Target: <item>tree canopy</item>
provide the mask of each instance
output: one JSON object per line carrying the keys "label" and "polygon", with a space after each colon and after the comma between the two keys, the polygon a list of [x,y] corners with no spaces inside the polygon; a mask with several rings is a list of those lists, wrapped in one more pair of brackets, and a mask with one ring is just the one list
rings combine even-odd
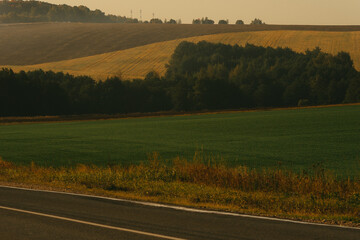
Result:
{"label": "tree canopy", "polygon": [[207,17],[203,18],[199,19],[201,18],[195,19],[194,19],[192,23],[195,24],[214,24],[215,22],[215,21],[210,19]]}
{"label": "tree canopy", "polygon": [[219,20],[218,24],[227,24],[230,22],[227,20]]}
{"label": "tree canopy", "polygon": [[166,80],[173,82],[172,95],[173,103],[175,108],[185,110],[261,107],[294,106],[307,104],[312,105],[331,104],[358,101],[359,97],[359,88],[360,74],[353,68],[353,63],[348,53],[341,52],[334,56],[323,52],[319,48],[303,53],[297,53],[288,48],[267,48],[254,46],[249,44],[244,47],[204,42],[194,43],[182,42],[175,51],[170,62],[167,67]]}
{"label": "tree canopy", "polygon": [[261,25],[266,23],[261,20],[262,19],[255,18],[251,23],[251,25]]}
{"label": "tree canopy", "polygon": [[178,24],[178,22],[176,20],[172,19],[168,20],[169,21],[165,20],[165,23],[168,24]]}
{"label": "tree canopy", "polygon": [[150,20],[150,23],[157,24],[161,24],[164,22],[162,20],[157,18],[154,18]]}

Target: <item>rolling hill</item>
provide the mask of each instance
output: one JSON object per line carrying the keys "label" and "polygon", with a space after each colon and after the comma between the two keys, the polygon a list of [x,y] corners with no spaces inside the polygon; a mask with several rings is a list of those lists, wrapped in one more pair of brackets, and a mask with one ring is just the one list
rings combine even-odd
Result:
{"label": "rolling hill", "polygon": [[62,61],[26,66],[8,66],[17,71],[39,69],[68,72],[75,75],[89,75],[97,79],[104,79],[110,76],[121,76],[126,79],[138,78],[142,78],[150,71],[154,70],[163,75],[166,70],[165,65],[169,60],[173,52],[178,44],[183,41],[198,42],[203,40],[216,43],[235,44],[244,45],[248,43],[260,46],[281,47],[288,47],[298,52],[302,52],[320,46],[323,51],[334,54],[343,51],[349,52],[354,61],[355,68],[360,69],[360,31],[337,32],[329,31],[310,31],[288,30],[275,30],[273,31],[259,31],[239,32],[225,33],[184,38],[154,43],[118,51],[80,58]]}
{"label": "rolling hill", "polygon": [[125,78],[143,78],[149,71],[154,70],[161,74],[165,73],[165,66],[176,46],[182,41],[198,42],[203,40],[222,43],[243,45],[247,43],[264,46],[279,47],[288,47],[300,52],[319,46],[326,52],[333,53],[340,51],[350,52],[356,68],[360,70],[360,55],[359,46],[360,26],[301,26],[261,25],[257,26],[243,25],[193,25],[183,24],[179,25],[159,24],[126,24],[94,23],[35,23],[33,24],[0,24],[0,67],[10,67],[17,71],[39,69],[68,72],[75,75],[90,75],[97,79],[103,79],[109,76],[121,75]]}
{"label": "rolling hill", "polygon": [[[126,49],[153,43],[189,37],[222,33],[231,32],[265,30],[280,29],[284,26],[260,26],[218,25],[189,25],[183,24],[179,25],[165,24],[122,24],[100,23],[35,23],[31,24],[0,24],[0,65],[28,65],[65,60],[83,57]],[[360,28],[360,27],[344,28],[345,30],[354,28],[360,30]]]}
{"label": "rolling hill", "polygon": [[360,31],[360,26],[302,26],[260,25],[256,26],[244,25],[195,25],[183,24],[179,25],[167,24],[122,24],[100,23],[34,23],[32,24],[0,24],[0,65],[29,65],[66,60],[117,51],[145,45],[153,43],[198,36],[234,32],[266,31],[277,30],[297,30],[320,31],[335,31],[339,32],[356,31]]}

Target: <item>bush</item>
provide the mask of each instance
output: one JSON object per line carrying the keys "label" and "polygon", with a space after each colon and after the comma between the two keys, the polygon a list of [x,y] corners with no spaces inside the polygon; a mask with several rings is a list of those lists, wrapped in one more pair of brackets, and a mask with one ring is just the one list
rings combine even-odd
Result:
{"label": "bush", "polygon": [[218,24],[221,24],[219,25],[223,24],[224,24],[224,25],[229,23],[229,21],[227,20],[219,20]]}

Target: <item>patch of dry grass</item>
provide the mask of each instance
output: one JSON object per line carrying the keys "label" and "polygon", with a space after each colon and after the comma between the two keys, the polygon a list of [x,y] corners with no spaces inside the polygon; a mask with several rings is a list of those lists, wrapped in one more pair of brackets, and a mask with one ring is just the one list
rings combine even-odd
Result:
{"label": "patch of dry grass", "polygon": [[360,226],[360,178],[344,179],[336,177],[319,166],[315,166],[309,172],[297,173],[284,169],[256,171],[243,166],[231,168],[219,163],[212,157],[205,156],[202,152],[197,152],[191,161],[179,158],[169,161],[163,161],[157,153],[149,154],[149,161],[139,165],[121,166],[117,165],[105,167],[79,165],[73,168],[50,168],[40,167],[33,164],[29,166],[17,166],[0,159],[0,181],[8,183],[71,191],[101,195],[175,204],[197,207],[224,210],[250,214],[273,216],[310,221],[356,226]]}

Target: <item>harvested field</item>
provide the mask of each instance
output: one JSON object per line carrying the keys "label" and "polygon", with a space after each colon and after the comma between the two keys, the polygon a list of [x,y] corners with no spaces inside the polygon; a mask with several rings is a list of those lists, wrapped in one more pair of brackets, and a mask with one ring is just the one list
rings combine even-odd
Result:
{"label": "harvested field", "polygon": [[341,32],[352,31],[360,31],[360,26],[297,26],[265,25],[261,26],[239,25],[191,25],[185,24],[179,25],[157,24],[119,24],[73,23],[36,23],[34,24],[0,24],[0,65],[28,65],[72,59],[110,52],[117,51],[153,43],[196,36],[233,32],[240,32],[272,30],[302,30],[325,31],[337,31]]}
{"label": "harvested field", "polygon": [[288,47],[298,52],[303,52],[309,49],[313,49],[318,46],[324,51],[329,53],[336,54],[341,51],[349,52],[354,61],[354,65],[356,69],[360,70],[360,31],[339,32],[319,31],[298,31],[292,30],[286,31],[282,30],[280,31],[263,31],[241,32],[217,34],[178,39],[164,42],[160,42],[119,51],[64,61],[27,66],[9,66],[16,71],[42,69],[46,70],[61,71],[76,75],[89,75],[96,79],[104,79],[110,76],[121,76],[125,79],[142,78],[150,71],[154,70],[163,75],[166,70],[165,65],[169,60],[177,45],[184,40],[193,42],[197,42],[205,40],[210,42],[219,43],[244,45],[248,43],[260,46],[271,47]]}

